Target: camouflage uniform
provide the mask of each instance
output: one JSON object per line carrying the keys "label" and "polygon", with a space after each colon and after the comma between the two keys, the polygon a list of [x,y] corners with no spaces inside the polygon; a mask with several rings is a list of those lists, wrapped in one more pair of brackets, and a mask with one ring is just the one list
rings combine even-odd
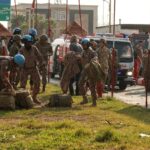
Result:
{"label": "camouflage uniform", "polygon": [[135,47],[135,55],[137,56],[135,60],[136,62],[137,60],[137,69],[138,67],[137,72],[137,76],[141,75],[143,67],[142,69],[142,67],[143,63],[142,65],[143,53],[143,49],[141,44],[137,44]]}
{"label": "camouflage uniform", "polygon": [[97,97],[95,88],[96,86],[96,81],[93,80],[93,79],[95,75],[93,73],[93,78],[88,76],[87,70],[85,69],[87,69],[87,65],[89,65],[89,64],[93,58],[94,58],[98,55],[96,55],[96,52],[95,52],[90,48],[87,48],[89,49],[83,51],[82,56],[82,60],[83,70],[82,70],[79,82],[79,86],[80,92],[83,97],[83,101],[80,103],[83,104],[88,102],[86,94],[87,90],[86,85],[87,81],[89,83],[89,87],[90,89],[93,102],[93,105],[96,105],[96,101]]}
{"label": "camouflage uniform", "polygon": [[[77,62],[80,70],[79,73],[78,73],[73,77],[70,79],[69,88],[70,95],[79,95],[79,88],[78,84],[81,73],[82,67],[81,61],[78,60]],[[77,39],[76,41],[72,41],[69,47],[71,52],[72,51],[73,51],[79,54],[81,58],[82,48],[81,46],[78,42],[77,44]],[[73,84],[75,81],[75,92],[74,89]]]}
{"label": "camouflage uniform", "polygon": [[149,51],[147,55],[146,53],[143,57],[143,68],[144,66],[143,74],[145,82],[145,84],[148,89],[149,92],[150,90],[150,53]]}
{"label": "camouflage uniform", "polygon": [[143,56],[143,49],[141,45],[139,44],[138,43],[135,47],[135,52],[140,59],[142,60]]}
{"label": "camouflage uniform", "polygon": [[[16,69],[10,72],[10,81],[12,85],[16,88],[16,87],[18,84],[20,80],[20,69],[18,66]],[[15,41],[10,48],[10,54],[9,55],[13,57],[18,53],[20,48],[21,48],[21,45],[16,43]],[[21,36],[20,39],[21,41]]]}
{"label": "camouflage uniform", "polygon": [[9,89],[13,89],[13,87],[10,82],[9,80],[9,76],[8,71],[11,71],[15,69],[15,64],[13,62],[13,57],[7,56],[0,56],[0,90],[4,88]]}
{"label": "camouflage uniform", "polygon": [[100,46],[97,50],[98,58],[98,60],[105,75],[105,80],[103,82],[101,81],[97,83],[97,92],[99,97],[102,97],[102,93],[104,92],[104,89],[106,81],[108,81],[108,86],[109,86],[111,78],[111,74],[110,73],[108,77],[108,72],[111,73],[111,56],[109,50],[106,46],[106,44],[105,40],[102,39],[100,42]]}
{"label": "camouflage uniform", "polygon": [[28,50],[24,47],[21,48],[20,51],[21,54],[24,55],[25,59],[25,63],[21,73],[21,86],[22,88],[26,88],[27,81],[28,79],[29,74],[33,80],[33,101],[35,97],[39,92],[40,88],[40,77],[39,70],[37,68],[38,59],[40,61],[42,61],[42,57],[40,53],[36,47],[34,46],[32,46],[31,49]]}
{"label": "camouflage uniform", "polygon": [[111,67],[111,56],[109,50],[105,45],[102,49],[101,47],[97,49],[98,58],[99,62],[101,65],[102,69],[105,73],[106,78],[107,78],[109,67]]}
{"label": "camouflage uniform", "polygon": [[78,63],[78,59],[82,58],[81,57],[80,54],[73,51],[71,51],[67,53],[64,59],[64,68],[60,84],[61,86],[61,90],[62,88],[63,93],[67,93],[69,85],[71,79],[77,75],[80,71],[80,69]]}
{"label": "camouflage uniform", "polygon": [[40,41],[36,43],[35,46],[36,46],[43,57],[44,61],[43,59],[44,62],[41,62],[45,65],[41,66],[43,65],[41,64],[38,65],[42,67],[39,67],[39,70],[42,77],[43,91],[45,91],[45,87],[47,83],[47,75],[48,69],[47,71],[48,66],[48,62],[49,56],[51,56],[53,54],[52,47],[50,43],[44,43],[43,46],[40,42]]}

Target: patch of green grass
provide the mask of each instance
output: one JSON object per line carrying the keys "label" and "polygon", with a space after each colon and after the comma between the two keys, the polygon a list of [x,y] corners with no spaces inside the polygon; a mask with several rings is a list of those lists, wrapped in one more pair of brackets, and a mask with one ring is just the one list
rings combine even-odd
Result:
{"label": "patch of green grass", "polygon": [[91,132],[90,130],[81,128],[76,131],[75,132],[75,137],[81,138],[80,137],[90,136]]}
{"label": "patch of green grass", "polygon": [[[150,135],[150,111],[138,106],[134,106],[125,104],[119,101],[114,98],[108,97],[101,99],[97,100],[97,107],[91,107],[91,101],[87,104],[83,106],[79,104],[82,99],[82,96],[76,96],[72,98],[74,102],[72,108],[52,108],[44,107],[31,109],[27,110],[5,111],[0,111],[0,150],[67,150],[101,150],[103,149],[108,150],[112,149],[117,150],[134,150],[136,149],[141,150],[150,149],[150,138],[147,137],[143,138],[140,137],[140,133],[144,133]],[[59,87],[55,85],[49,84],[46,90],[46,92],[39,95],[40,99],[44,102],[48,102],[50,94],[57,93],[62,93]]]}
{"label": "patch of green grass", "polygon": [[104,131],[100,132],[102,131],[98,132],[98,133],[95,138],[95,141],[100,142],[108,142],[115,141],[115,142],[119,141],[119,135],[116,135],[118,134],[113,131],[109,129],[109,130]]}

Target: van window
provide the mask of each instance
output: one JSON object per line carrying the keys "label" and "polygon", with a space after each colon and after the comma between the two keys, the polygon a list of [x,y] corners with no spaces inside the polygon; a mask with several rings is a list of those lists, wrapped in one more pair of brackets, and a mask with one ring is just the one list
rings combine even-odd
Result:
{"label": "van window", "polygon": [[[133,59],[133,54],[131,44],[128,42],[115,41],[115,48],[117,49],[118,55],[118,60],[121,62],[130,62],[131,61],[132,63]],[[113,41],[107,41],[107,45],[110,50],[113,48]]]}
{"label": "van window", "polygon": [[117,49],[120,62],[133,61],[133,54],[131,44],[127,42],[123,42],[117,41],[115,43],[115,48]]}
{"label": "van window", "polygon": [[110,49],[114,48],[113,47],[113,41],[107,41],[107,47]]}
{"label": "van window", "polygon": [[[110,50],[111,51],[113,47],[113,42],[115,42],[115,48],[117,49],[118,53],[118,58],[119,62],[133,62],[133,51],[131,45],[131,43],[130,42],[116,41],[109,41],[108,39],[107,44],[107,46]],[[99,44],[99,40],[95,40],[98,44]]]}

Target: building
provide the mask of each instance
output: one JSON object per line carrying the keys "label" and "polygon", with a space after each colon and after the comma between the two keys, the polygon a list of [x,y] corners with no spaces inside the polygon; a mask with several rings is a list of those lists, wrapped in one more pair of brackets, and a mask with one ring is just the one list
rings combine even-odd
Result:
{"label": "building", "polygon": [[[96,5],[81,5],[82,24],[82,27],[86,30],[88,34],[92,34],[96,32],[96,28],[98,21],[98,6]],[[55,22],[56,20],[56,29],[54,30],[52,29],[55,34],[55,37],[59,36],[61,33],[66,27],[66,4],[50,4],[51,10],[51,20],[52,18]],[[75,21],[79,24],[80,24],[79,9],[78,11],[79,6],[77,5],[69,5],[68,10],[68,14],[67,19],[68,17],[68,25]],[[18,4],[17,7],[18,14],[25,15],[27,19],[28,23],[29,28],[30,27],[32,26],[31,19],[31,4],[27,4],[21,3],[22,4]],[[37,6],[37,10],[36,10],[38,15],[42,15],[43,17],[48,18],[48,3],[43,3],[45,4],[38,4]],[[16,7],[12,6],[12,14],[15,14],[15,8]]]}
{"label": "building", "polygon": [[[150,24],[117,24],[119,25],[115,25],[115,33],[123,33],[128,34],[137,33],[135,34],[141,33],[145,33],[149,32],[150,34]],[[96,27],[96,33],[109,33],[109,30],[110,26],[99,26],[101,27]],[[113,25],[111,25],[111,33],[113,33]]]}

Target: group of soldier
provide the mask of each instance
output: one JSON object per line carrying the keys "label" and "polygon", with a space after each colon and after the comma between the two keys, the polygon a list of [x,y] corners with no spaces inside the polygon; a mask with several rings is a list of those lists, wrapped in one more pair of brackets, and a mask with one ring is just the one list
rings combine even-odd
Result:
{"label": "group of soldier", "polygon": [[[102,93],[106,90],[104,88],[106,81],[109,86],[112,73],[112,67],[117,69],[118,65],[117,58],[117,51],[115,51],[115,56],[114,66],[112,66],[112,59],[112,54],[108,48],[105,39],[100,39],[97,44],[94,40],[90,40],[87,38],[80,39],[75,35],[73,35],[70,40],[70,49],[67,53],[64,58],[64,67],[60,83],[61,88],[64,93],[68,93],[68,89],[71,96],[72,95],[82,95],[83,99],[80,104],[84,104],[88,103],[87,92],[89,87],[91,92],[92,102],[92,106],[96,106],[97,97],[102,97]],[[48,41],[48,37],[46,34],[40,35],[37,40],[37,30],[33,28],[29,29],[28,34],[21,36],[21,28],[15,28],[13,32],[13,37],[8,41],[9,56],[0,56],[0,90],[4,88],[4,86],[6,90],[11,90],[11,92],[15,94],[15,90],[17,89],[19,82],[21,88],[26,88],[27,82],[30,78],[30,87],[32,91],[32,97],[34,102],[38,104],[41,103],[37,97],[37,96],[40,91],[40,73],[42,78],[42,92],[44,92],[46,87],[47,81],[47,74],[48,62],[49,58],[53,53],[51,44]],[[149,66],[148,52],[143,57],[143,51],[140,45],[137,45],[136,49],[134,67],[134,74],[135,78],[138,78],[139,70],[138,68],[141,64],[142,59],[144,58],[143,64],[145,65],[145,79],[146,77],[147,71],[147,67]],[[75,84],[75,92],[74,89],[74,82]],[[8,71],[10,72],[8,76]]]}
{"label": "group of soldier", "polygon": [[[91,41],[87,38],[83,38],[79,42],[77,36],[72,36],[71,39],[70,50],[66,55],[64,59],[64,69],[61,80],[61,88],[63,92],[63,93],[67,93],[68,89],[71,95],[77,94],[75,95],[82,95],[83,99],[80,104],[84,104],[88,103],[87,93],[87,89],[89,88],[91,92],[92,102],[92,106],[96,106],[97,95],[97,93],[99,97],[102,97],[102,92],[103,94],[104,90],[105,83],[107,79],[109,70],[111,67],[111,55],[109,50],[107,47],[106,41],[103,39],[100,40],[98,45],[95,41]],[[75,92],[74,94],[73,82],[76,82],[76,87]]]}
{"label": "group of soldier", "polygon": [[[42,81],[42,86],[43,84],[42,91],[44,92],[46,87],[47,81],[47,71],[48,59],[53,53],[51,45],[48,41],[48,37],[46,34],[40,35],[39,39],[35,38],[37,37],[37,30],[33,28],[29,29],[28,33],[25,35],[21,36],[21,29],[19,28],[15,28],[13,32],[13,37],[9,40],[8,44],[9,56],[0,56],[0,79],[1,89],[10,90],[14,95],[17,88],[19,83],[20,83],[20,88],[26,88],[28,77],[30,77],[30,85],[32,92],[32,96],[34,103],[40,104],[41,103],[37,97],[38,94],[40,90],[40,75],[41,73]],[[10,72],[8,76],[8,71]]]}

